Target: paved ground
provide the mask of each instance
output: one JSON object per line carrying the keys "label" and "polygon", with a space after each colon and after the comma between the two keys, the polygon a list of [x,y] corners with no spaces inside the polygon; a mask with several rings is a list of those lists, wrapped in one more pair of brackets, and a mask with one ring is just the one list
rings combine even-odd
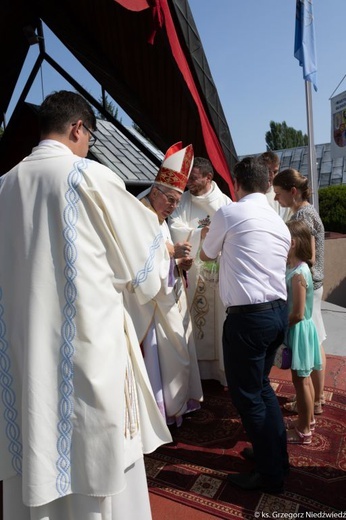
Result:
{"label": "paved ground", "polygon": [[346,308],[337,306],[328,302],[322,301],[322,314],[327,335],[327,337],[324,343],[324,347],[327,354],[346,356]]}

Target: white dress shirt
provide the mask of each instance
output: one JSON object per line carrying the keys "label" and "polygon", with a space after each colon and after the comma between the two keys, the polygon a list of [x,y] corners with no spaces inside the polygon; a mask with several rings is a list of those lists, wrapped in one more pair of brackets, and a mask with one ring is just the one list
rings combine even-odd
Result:
{"label": "white dress shirt", "polygon": [[237,203],[221,207],[215,214],[211,222],[210,229],[203,246],[204,253],[210,258],[215,258],[221,251],[220,272],[220,296],[225,307],[260,303],[281,299],[286,300],[287,296],[285,278],[287,256],[291,242],[290,234],[286,225],[270,206],[265,195],[260,193],[252,193],[244,197]]}

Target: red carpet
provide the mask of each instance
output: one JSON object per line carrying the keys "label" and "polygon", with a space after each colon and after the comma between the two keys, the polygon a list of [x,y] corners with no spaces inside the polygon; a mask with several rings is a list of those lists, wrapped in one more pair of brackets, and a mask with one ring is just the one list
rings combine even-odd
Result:
{"label": "red carpet", "polygon": [[[327,401],[322,415],[316,417],[317,423],[312,444],[308,446],[289,446],[290,460],[292,468],[287,480],[285,493],[277,496],[256,492],[241,491],[226,482],[228,472],[251,470],[252,466],[239,455],[247,440],[238,417],[227,394],[219,384],[211,382],[204,383],[205,399],[202,409],[184,420],[182,427],[173,431],[174,443],[161,448],[145,458],[152,505],[153,520],[209,520],[213,518],[234,519],[274,518],[274,512],[280,513],[282,518],[346,518],[346,357],[328,356],[327,361],[326,388]],[[274,368],[270,376],[281,404],[294,392],[290,380],[290,372]],[[0,491],[0,520],[2,516],[1,495]]]}
{"label": "red carpet", "polygon": [[[147,471],[150,493],[181,504],[189,508],[182,518],[193,518],[193,509],[217,518],[227,519],[244,518],[270,518],[274,511],[286,514],[286,518],[298,518],[300,513],[306,519],[309,511],[313,514],[324,512],[325,517],[340,517],[334,513],[346,510],[346,358],[328,355],[326,386],[326,402],[322,415],[316,416],[317,423],[311,446],[289,446],[291,468],[284,494],[275,496],[255,491],[250,492],[239,490],[226,482],[228,472],[252,470],[252,465],[238,454],[248,443],[237,414],[227,394],[217,382],[204,382],[205,401],[201,410],[192,414],[184,420],[182,427],[173,431],[174,443],[161,448],[146,458]],[[273,368],[271,380],[282,405],[293,392],[293,387],[290,381],[290,372]],[[153,519],[160,519],[155,514],[155,501],[153,501]],[[165,519],[174,518],[166,514]]]}

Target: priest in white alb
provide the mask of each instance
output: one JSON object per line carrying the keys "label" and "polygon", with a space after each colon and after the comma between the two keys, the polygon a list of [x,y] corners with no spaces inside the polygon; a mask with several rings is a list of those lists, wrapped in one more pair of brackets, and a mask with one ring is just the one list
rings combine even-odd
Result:
{"label": "priest in white alb", "polygon": [[221,191],[213,179],[214,173],[210,161],[204,158],[196,157],[187,184],[188,190],[182,195],[180,203],[169,219],[171,234],[174,242],[186,240],[190,242],[192,247],[190,255],[194,261],[187,275],[187,293],[201,377],[203,379],[215,379],[225,386],[227,385],[224,370],[222,348],[222,330],[225,317],[225,310],[219,295],[218,278],[218,262],[201,262],[199,258],[199,251],[209,227],[210,221],[215,212],[223,205],[232,203],[231,199]]}
{"label": "priest in white alb", "polygon": [[96,119],[91,107],[80,95],[73,92],[61,91],[46,97],[39,111],[42,139],[32,153],[0,179],[0,391],[0,478],[3,482],[4,500],[3,520],[151,520],[151,514],[143,454],[154,451],[160,445],[171,441],[170,433],[157,408],[131,318],[124,307],[123,294],[134,291],[141,305],[153,299],[161,286],[160,271],[168,257],[157,218],[126,190],[123,181],[107,167],[85,158],[95,137]]}

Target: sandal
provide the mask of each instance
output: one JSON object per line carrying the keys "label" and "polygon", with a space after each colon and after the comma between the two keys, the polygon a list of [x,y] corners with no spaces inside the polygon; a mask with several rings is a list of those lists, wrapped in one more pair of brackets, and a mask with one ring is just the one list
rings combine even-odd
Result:
{"label": "sandal", "polygon": [[297,404],[296,400],[294,401],[288,402],[283,405],[284,409],[292,413],[298,413]]}
{"label": "sandal", "polygon": [[[291,403],[296,401],[296,395],[293,395],[287,398],[287,402]],[[324,406],[326,402],[325,396],[323,393],[320,400],[321,405]]]}
{"label": "sandal", "polygon": [[309,433],[305,434],[301,432],[295,427],[287,433],[287,443],[290,444],[310,445],[312,441],[312,435],[311,430]]}
{"label": "sandal", "polygon": [[287,402],[292,402],[296,401],[296,395],[294,394],[287,398]]}
{"label": "sandal", "polygon": [[[297,421],[291,418],[288,418],[284,420],[284,422],[286,430],[288,430],[296,428],[296,423]],[[310,430],[312,433],[315,429],[316,421],[314,418],[314,420],[310,422]]]}
{"label": "sandal", "polygon": [[319,415],[323,413],[322,402],[322,401],[318,402],[315,402],[314,405],[314,413],[315,415]]}
{"label": "sandal", "polygon": [[[298,414],[297,403],[296,401],[291,401],[293,402],[288,402],[283,405],[284,409],[292,413]],[[314,407],[314,415],[321,415],[323,412],[323,410],[321,402],[315,402]]]}

